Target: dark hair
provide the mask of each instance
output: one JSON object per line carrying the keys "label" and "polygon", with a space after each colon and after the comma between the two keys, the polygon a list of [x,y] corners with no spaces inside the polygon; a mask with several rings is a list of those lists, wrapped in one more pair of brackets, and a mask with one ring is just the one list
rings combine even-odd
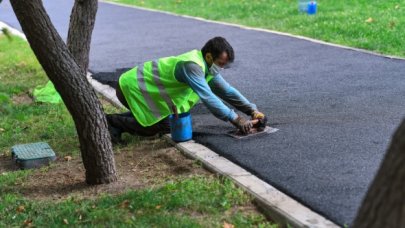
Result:
{"label": "dark hair", "polygon": [[207,53],[211,53],[214,60],[220,56],[224,51],[227,53],[229,61],[231,64],[233,62],[235,57],[233,48],[232,47],[227,41],[225,38],[221,37],[214,37],[207,42],[201,50],[204,58]]}

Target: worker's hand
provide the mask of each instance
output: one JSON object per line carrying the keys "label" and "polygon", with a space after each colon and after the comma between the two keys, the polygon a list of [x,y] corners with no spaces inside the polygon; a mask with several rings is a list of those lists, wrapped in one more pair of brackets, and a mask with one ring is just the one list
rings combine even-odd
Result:
{"label": "worker's hand", "polygon": [[251,116],[253,120],[256,119],[261,119],[265,118],[265,115],[261,112],[256,110],[252,112]]}
{"label": "worker's hand", "polygon": [[232,124],[240,130],[243,134],[247,134],[253,126],[252,122],[249,120],[247,120],[240,116],[237,117],[237,118],[231,121]]}

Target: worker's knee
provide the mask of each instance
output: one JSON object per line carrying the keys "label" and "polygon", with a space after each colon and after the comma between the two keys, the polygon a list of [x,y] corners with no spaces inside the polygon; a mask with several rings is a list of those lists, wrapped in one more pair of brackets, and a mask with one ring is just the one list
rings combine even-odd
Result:
{"label": "worker's knee", "polygon": [[145,136],[153,136],[157,134],[165,134],[170,132],[170,127],[169,120],[170,119],[166,118],[151,126],[143,127],[145,126],[140,125],[138,121],[133,117],[132,113],[128,112],[129,113],[115,114],[107,114],[106,117],[109,125],[119,129],[123,132],[126,132],[134,135]]}

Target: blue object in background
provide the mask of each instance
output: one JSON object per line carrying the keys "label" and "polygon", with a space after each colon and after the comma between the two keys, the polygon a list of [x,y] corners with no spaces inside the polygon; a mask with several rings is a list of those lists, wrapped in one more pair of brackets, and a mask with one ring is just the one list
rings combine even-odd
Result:
{"label": "blue object in background", "polygon": [[303,13],[307,12],[309,0],[298,0],[298,8],[299,12]]}
{"label": "blue object in background", "polygon": [[192,139],[192,125],[191,116],[189,112],[185,113],[182,113],[177,116],[174,114],[170,115],[169,119],[170,121],[170,127],[172,140],[176,142],[183,142]]}
{"label": "blue object in background", "polygon": [[307,9],[307,11],[308,15],[312,15],[316,14],[317,10],[317,5],[316,1],[310,1],[307,6],[308,6]]}

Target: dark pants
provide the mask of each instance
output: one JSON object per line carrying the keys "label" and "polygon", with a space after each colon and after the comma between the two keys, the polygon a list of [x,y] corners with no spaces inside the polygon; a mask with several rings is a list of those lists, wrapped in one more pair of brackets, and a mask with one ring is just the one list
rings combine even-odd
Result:
{"label": "dark pants", "polygon": [[[135,119],[131,112],[125,112],[127,113],[115,114],[106,114],[107,120],[109,125],[121,132],[126,132],[132,134],[143,136],[152,136],[158,134],[165,134],[170,132],[169,118],[168,117],[153,125],[152,126],[144,127]],[[126,108],[130,109],[128,104],[118,83],[116,90],[116,95],[119,100]]]}

